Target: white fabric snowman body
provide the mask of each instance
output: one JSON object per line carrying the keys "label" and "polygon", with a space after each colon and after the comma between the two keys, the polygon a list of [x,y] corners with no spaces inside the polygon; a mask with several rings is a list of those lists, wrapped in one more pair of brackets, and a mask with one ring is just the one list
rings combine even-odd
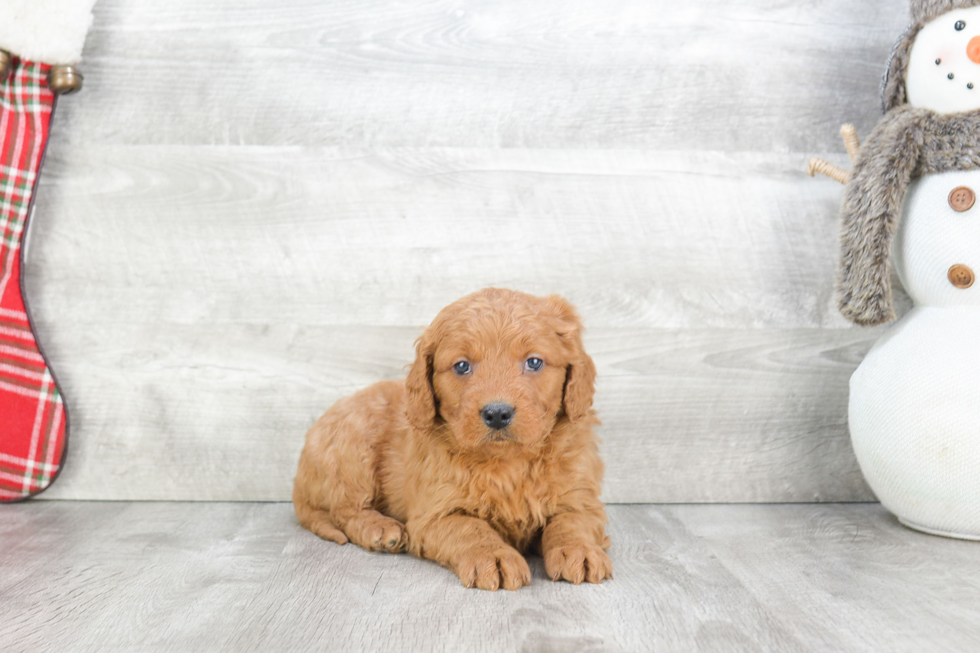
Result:
{"label": "white fabric snowman body", "polygon": [[[980,539],[980,282],[975,282],[974,271],[980,272],[980,170],[969,162],[950,170],[922,175],[908,183],[891,245],[891,262],[915,306],[880,338],[850,380],[849,422],[853,445],[864,476],[884,506],[910,527],[927,532],[968,539]],[[910,108],[930,111],[941,116],[968,116],[980,109],[980,7],[969,1],[963,6],[932,8],[911,37],[904,77],[905,101]],[[955,160],[956,152],[943,156]]]}

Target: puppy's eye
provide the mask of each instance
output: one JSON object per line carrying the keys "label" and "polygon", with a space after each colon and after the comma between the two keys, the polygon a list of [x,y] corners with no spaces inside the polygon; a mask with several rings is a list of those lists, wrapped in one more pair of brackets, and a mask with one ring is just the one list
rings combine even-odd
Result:
{"label": "puppy's eye", "polygon": [[533,357],[528,359],[525,363],[525,369],[529,371],[538,371],[542,369],[544,365],[544,361],[539,358]]}
{"label": "puppy's eye", "polygon": [[461,376],[469,374],[471,371],[471,365],[466,361],[460,361],[453,365],[454,370],[457,375]]}
{"label": "puppy's eye", "polygon": [[957,31],[961,31],[966,28],[966,23],[961,20],[956,22],[954,26]]}

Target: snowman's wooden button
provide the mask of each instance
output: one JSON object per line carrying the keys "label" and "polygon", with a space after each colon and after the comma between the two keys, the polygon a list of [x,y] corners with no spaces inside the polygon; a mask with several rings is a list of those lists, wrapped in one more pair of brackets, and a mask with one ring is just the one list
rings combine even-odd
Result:
{"label": "snowman's wooden button", "polygon": [[948,272],[948,279],[953,286],[960,289],[968,289],[975,283],[975,276],[973,270],[967,266],[962,264],[952,265]]}
{"label": "snowman's wooden button", "polygon": [[958,187],[951,191],[948,198],[949,205],[957,212],[965,212],[971,209],[974,205],[976,201],[976,196],[972,189],[965,187]]}

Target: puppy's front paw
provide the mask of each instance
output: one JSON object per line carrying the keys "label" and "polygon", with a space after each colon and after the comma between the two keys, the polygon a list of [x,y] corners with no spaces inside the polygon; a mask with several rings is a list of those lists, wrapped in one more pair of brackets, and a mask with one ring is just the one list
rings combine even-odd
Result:
{"label": "puppy's front paw", "polygon": [[564,579],[575,584],[580,584],[583,580],[593,583],[601,583],[604,579],[612,578],[612,563],[605,551],[598,546],[585,544],[573,544],[556,547],[544,553],[544,561],[547,574],[554,580]]}
{"label": "puppy's front paw", "polygon": [[531,583],[530,569],[524,557],[513,548],[507,547],[493,550],[485,549],[474,549],[461,555],[455,569],[464,586],[494,591],[501,587],[508,590],[516,590]]}

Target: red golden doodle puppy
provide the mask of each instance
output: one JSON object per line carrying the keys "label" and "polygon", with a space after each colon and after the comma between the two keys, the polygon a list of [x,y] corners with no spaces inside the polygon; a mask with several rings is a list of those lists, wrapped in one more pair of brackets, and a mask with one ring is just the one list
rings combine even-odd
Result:
{"label": "red golden doodle puppy", "polygon": [[592,427],[599,423],[592,408],[595,366],[582,347],[581,324],[572,306],[559,296],[539,297],[502,289],[486,289],[463,298],[442,310],[416,343],[417,357],[405,381],[382,381],[338,402],[308,431],[294,486],[293,501],[300,523],[322,538],[342,544],[352,541],[368,550],[407,551],[451,568],[467,587],[518,589],[532,580],[523,552],[533,548],[543,556],[547,574],[554,580],[598,583],[612,575],[604,508],[599,498],[603,469]]}

